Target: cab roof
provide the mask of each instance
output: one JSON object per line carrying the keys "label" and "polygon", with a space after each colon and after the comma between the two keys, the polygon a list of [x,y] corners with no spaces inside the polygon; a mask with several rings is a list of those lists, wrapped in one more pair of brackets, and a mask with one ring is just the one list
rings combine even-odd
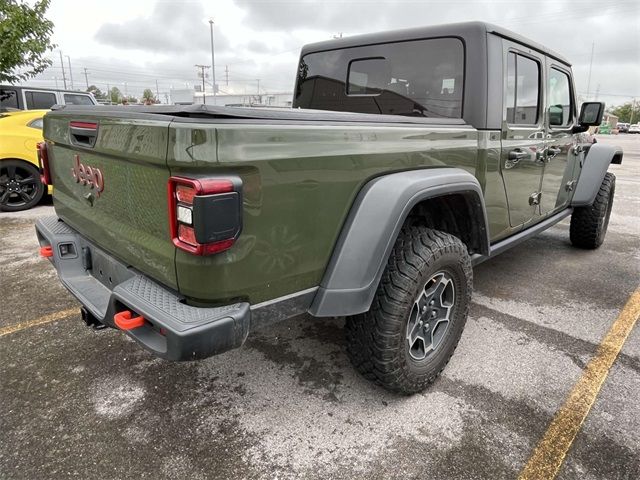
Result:
{"label": "cab roof", "polygon": [[425,38],[444,37],[454,36],[469,40],[485,38],[487,34],[493,34],[523,45],[553,58],[569,66],[572,64],[563,56],[540,44],[530,40],[514,32],[486,22],[474,21],[404,29],[359,35],[320,42],[306,45],[302,48],[301,56],[311,53],[367,45],[414,40]]}

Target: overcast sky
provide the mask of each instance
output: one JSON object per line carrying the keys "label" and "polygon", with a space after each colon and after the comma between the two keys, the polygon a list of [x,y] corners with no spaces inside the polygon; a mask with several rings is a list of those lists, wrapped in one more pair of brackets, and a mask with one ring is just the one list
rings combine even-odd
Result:
{"label": "overcast sky", "polygon": [[[195,64],[211,65],[209,18],[215,21],[215,45],[216,83],[223,92],[256,93],[259,79],[261,92],[292,92],[300,47],[306,43],[329,39],[336,35],[348,36],[385,30],[473,20],[488,21],[517,32],[557,51],[572,60],[578,93],[584,96],[587,91],[592,42],[596,42],[589,92],[609,105],[623,103],[635,96],[640,98],[640,1],[636,0],[551,0],[497,0],[485,2],[469,0],[428,1],[408,0],[365,1],[361,0],[222,0],[196,1],[138,0],[53,0],[48,16],[55,22],[54,40],[59,48],[52,55],[55,65],[30,83],[34,85],[55,85],[54,76],[62,88],[62,75],[58,50],[71,59],[74,88],[86,88],[84,72],[86,67],[89,81],[104,91],[108,83],[137,96],[147,87],[155,90],[157,80],[161,96],[171,88],[182,88],[197,82]],[[228,85],[224,68],[228,66]]]}

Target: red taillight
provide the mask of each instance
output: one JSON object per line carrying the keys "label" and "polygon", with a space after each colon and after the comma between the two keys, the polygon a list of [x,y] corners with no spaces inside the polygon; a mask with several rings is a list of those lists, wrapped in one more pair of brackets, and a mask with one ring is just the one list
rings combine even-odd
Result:
{"label": "red taillight", "polygon": [[196,193],[195,189],[189,186],[183,185],[176,185],[175,193],[177,201],[189,204],[193,204],[193,198],[195,197]]}
{"label": "red taillight", "polygon": [[241,224],[241,211],[240,192],[242,183],[239,178],[233,179],[207,178],[195,179],[183,177],[170,177],[168,184],[168,203],[171,240],[179,248],[193,254],[200,255],[208,255],[221,252],[230,248],[234,243],[240,232]]}
{"label": "red taillight", "polygon": [[41,142],[37,144],[37,158],[38,158],[41,176],[41,182],[45,185],[51,185],[51,179],[49,165],[48,152],[48,148],[46,142]]}

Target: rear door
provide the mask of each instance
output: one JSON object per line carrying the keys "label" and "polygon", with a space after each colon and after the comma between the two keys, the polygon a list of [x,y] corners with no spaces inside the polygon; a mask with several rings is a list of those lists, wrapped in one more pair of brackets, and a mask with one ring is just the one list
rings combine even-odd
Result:
{"label": "rear door", "polygon": [[505,67],[501,167],[508,199],[510,223],[512,227],[518,227],[532,220],[537,213],[540,196],[540,187],[544,165],[545,133],[544,116],[542,110],[544,92],[542,86],[545,57],[518,44],[504,40],[503,63]]}
{"label": "rear door", "polygon": [[547,128],[544,172],[541,193],[540,211],[543,216],[550,215],[567,207],[572,194],[574,176],[578,171],[578,149],[575,143],[575,135],[572,130],[577,118],[574,98],[573,85],[570,69],[552,59],[547,58],[546,101],[546,116]]}
{"label": "rear door", "polygon": [[58,216],[88,239],[120,260],[166,285],[176,288],[174,249],[169,232],[167,200],[167,187],[169,172],[166,162],[168,128],[171,118],[167,116],[121,112],[117,115],[93,112],[76,114],[66,109],[48,113],[44,120],[44,134],[49,144],[50,167],[54,186],[54,205]]}

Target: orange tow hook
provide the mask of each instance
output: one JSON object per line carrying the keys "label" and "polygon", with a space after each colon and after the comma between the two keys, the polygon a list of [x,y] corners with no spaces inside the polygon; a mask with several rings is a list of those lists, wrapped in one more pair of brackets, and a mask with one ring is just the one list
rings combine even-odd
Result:
{"label": "orange tow hook", "polygon": [[122,330],[130,330],[144,326],[145,320],[143,316],[132,317],[132,311],[125,310],[114,315],[114,321],[117,327]]}
{"label": "orange tow hook", "polygon": [[51,245],[47,245],[49,246],[44,246],[40,248],[40,256],[43,257],[48,258],[53,256],[53,249]]}

